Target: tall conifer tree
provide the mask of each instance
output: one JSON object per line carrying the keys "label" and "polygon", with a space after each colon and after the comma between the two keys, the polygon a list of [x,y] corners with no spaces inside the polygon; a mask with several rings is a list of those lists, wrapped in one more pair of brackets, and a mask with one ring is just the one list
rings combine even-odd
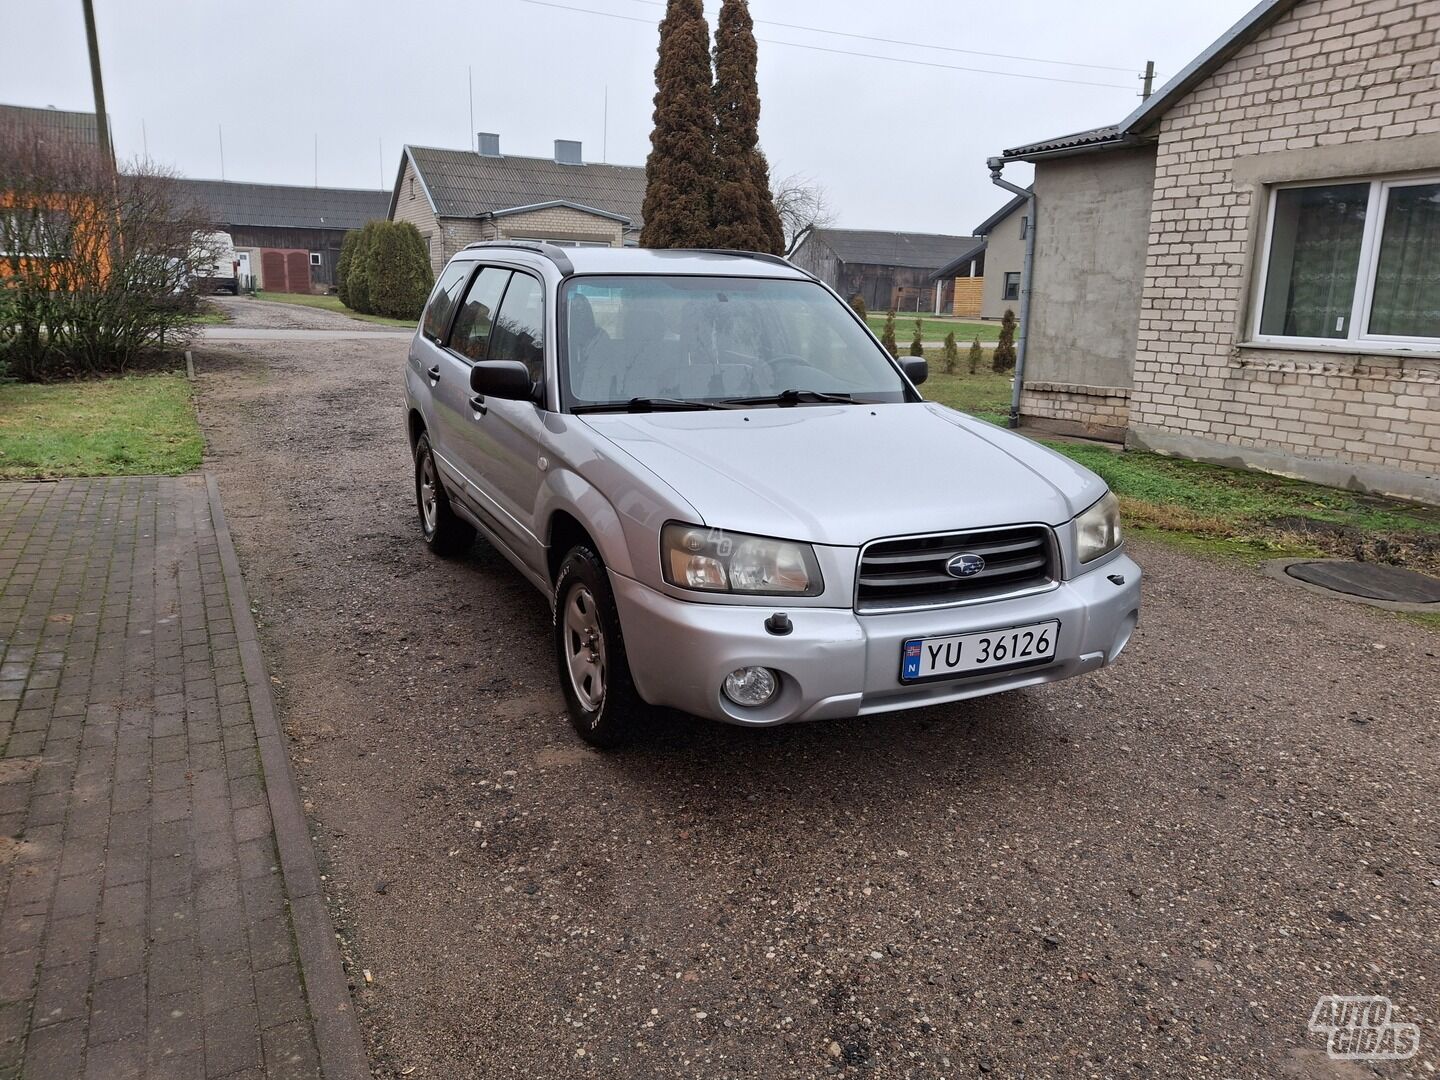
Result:
{"label": "tall conifer tree", "polygon": [[782,254],[785,246],[783,228],[771,194],[768,164],[757,142],[760,107],[756,76],[757,50],[747,0],[724,0],[718,19],[715,38],[715,71],[714,110],[716,118],[714,202],[713,206],[714,246]]}
{"label": "tall conifer tree", "polygon": [[665,18],[660,25],[652,149],[646,163],[646,190],[643,205],[642,246],[656,248],[713,246],[712,213],[715,126],[708,25],[705,20],[702,0],[668,0]]}

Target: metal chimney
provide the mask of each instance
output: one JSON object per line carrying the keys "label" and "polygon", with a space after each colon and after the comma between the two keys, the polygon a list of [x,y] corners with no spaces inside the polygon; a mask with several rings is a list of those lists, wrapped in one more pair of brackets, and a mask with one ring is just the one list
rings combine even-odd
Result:
{"label": "metal chimney", "polygon": [[495,133],[478,132],[476,136],[478,153],[483,156],[492,157],[500,157],[499,135]]}
{"label": "metal chimney", "polygon": [[554,143],[554,159],[557,164],[578,165],[583,165],[581,141],[561,140],[556,139]]}

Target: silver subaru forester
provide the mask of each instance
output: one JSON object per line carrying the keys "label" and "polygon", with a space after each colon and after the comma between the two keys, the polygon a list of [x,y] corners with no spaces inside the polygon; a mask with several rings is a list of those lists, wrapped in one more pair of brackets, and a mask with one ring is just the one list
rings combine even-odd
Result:
{"label": "silver subaru forester", "polygon": [[473,245],[456,255],[441,273],[409,351],[405,393],[420,522],[425,541],[438,555],[461,555],[480,532],[551,601],[560,682],[575,728],[592,745],[614,746],[645,707],[667,707],[741,725],[763,726],[928,706],[1066,678],[1111,664],[1126,645],[1139,619],[1141,569],[1122,550],[1117,501],[1097,475],[1038,444],[920,397],[924,359],[893,360],[861,320],[831,289],[781,258],[737,252],[583,248],[511,240]]}

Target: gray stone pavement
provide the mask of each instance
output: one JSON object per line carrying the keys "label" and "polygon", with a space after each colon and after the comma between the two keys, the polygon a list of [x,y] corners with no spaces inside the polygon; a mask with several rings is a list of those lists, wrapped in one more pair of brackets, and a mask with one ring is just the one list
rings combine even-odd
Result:
{"label": "gray stone pavement", "polygon": [[250,614],[214,490],[204,476],[0,483],[0,1079],[287,1077],[346,1076],[367,1076],[305,829],[274,716]]}

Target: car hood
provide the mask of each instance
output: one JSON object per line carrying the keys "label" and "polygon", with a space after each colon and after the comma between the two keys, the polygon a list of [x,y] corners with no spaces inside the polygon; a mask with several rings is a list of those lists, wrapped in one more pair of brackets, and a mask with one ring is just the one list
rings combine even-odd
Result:
{"label": "car hood", "polygon": [[1105,483],[1087,469],[1029,440],[932,402],[856,406],[822,405],[737,410],[585,415],[584,423],[635,459],[691,504],[711,527],[853,547],[878,537],[956,530],[1025,522],[1062,524],[1104,494]]}

